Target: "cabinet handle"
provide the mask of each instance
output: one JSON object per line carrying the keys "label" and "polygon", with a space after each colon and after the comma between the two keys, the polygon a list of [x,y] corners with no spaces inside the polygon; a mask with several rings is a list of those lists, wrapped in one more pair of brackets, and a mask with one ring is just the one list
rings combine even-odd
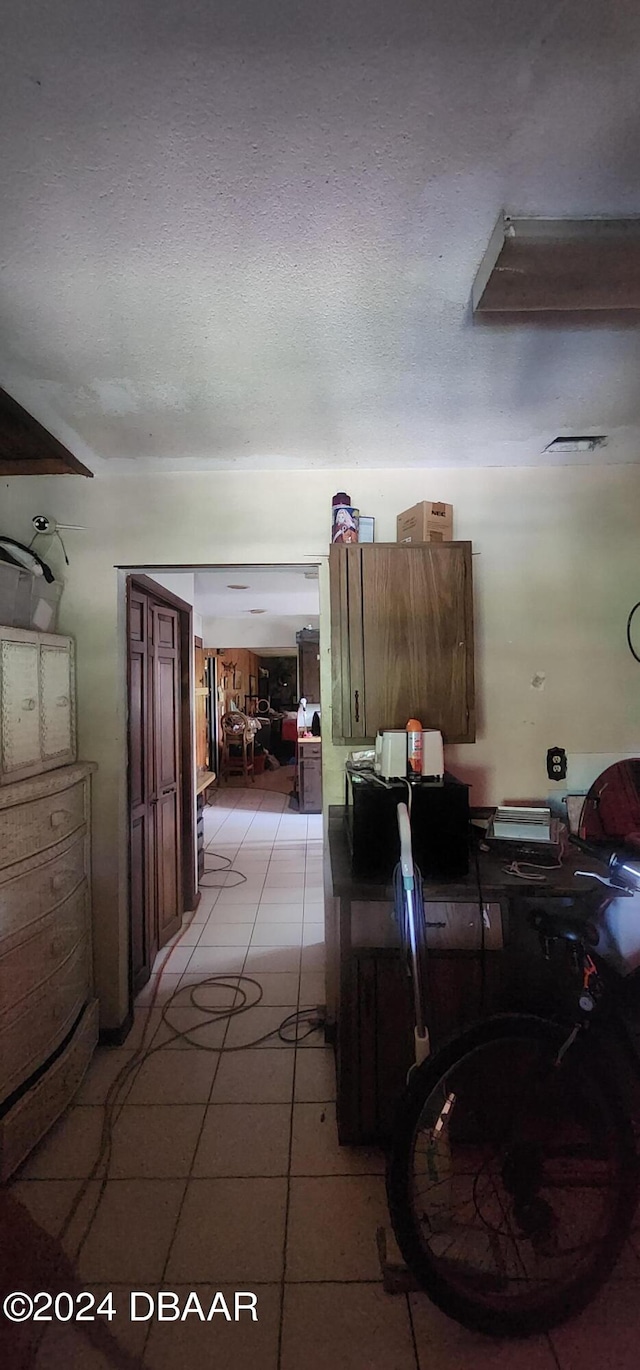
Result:
{"label": "cabinet handle", "polygon": [[67,707],[69,704],[69,696],[63,695],[57,698],[56,703],[58,707]]}
{"label": "cabinet handle", "polygon": [[28,698],[23,700],[23,707],[25,711],[33,711],[36,706],[36,700],[33,698]]}
{"label": "cabinet handle", "polygon": [[50,823],[53,828],[58,828],[64,824],[68,816],[70,816],[69,811],[62,810],[52,812],[50,819]]}
{"label": "cabinet handle", "polygon": [[359,692],[357,689],[354,693],[355,717],[355,721],[357,724],[360,720],[359,701]]}

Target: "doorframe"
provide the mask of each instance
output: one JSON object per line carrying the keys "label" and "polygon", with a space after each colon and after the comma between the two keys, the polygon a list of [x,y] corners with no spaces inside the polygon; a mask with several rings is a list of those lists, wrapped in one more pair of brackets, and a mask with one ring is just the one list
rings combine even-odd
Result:
{"label": "doorframe", "polygon": [[181,890],[183,913],[195,910],[199,901],[195,855],[195,795],[194,724],[192,704],[194,681],[193,658],[193,607],[144,573],[130,572],[126,574],[125,593],[127,628],[127,802],[129,824],[127,838],[127,859],[129,902],[129,994],[130,1004],[133,987],[132,968],[132,919],[131,898],[130,783],[131,761],[129,747],[128,710],[130,695],[130,660],[128,642],[130,603],[130,591],[134,588],[152,595],[156,600],[177,611],[180,637],[180,717],[181,825]]}
{"label": "doorframe", "polygon": [[[119,1027],[101,1032],[101,1040],[117,1046],[124,1040],[133,1020],[130,866],[128,703],[129,693],[128,664],[128,647],[129,583],[136,582],[140,588],[155,595],[180,612],[181,649],[192,633],[193,606],[153,580],[153,574],[199,573],[213,570],[244,571],[270,571],[274,569],[317,569],[318,603],[321,646],[330,642],[328,583],[328,554],[308,554],[307,558],[253,562],[248,558],[219,561],[160,562],[147,560],[141,565],[132,560],[117,563],[114,568],[117,574],[120,718],[123,728],[122,741],[119,748],[120,766],[120,803],[118,829],[118,848],[121,877],[119,883],[119,947],[124,953],[124,938],[128,938],[127,958],[128,1008],[127,1015]],[[195,806],[189,793],[189,804],[183,807],[191,825],[187,843],[183,840],[183,866],[188,851],[193,861],[189,883],[183,883],[186,912],[196,908],[199,901],[195,849]],[[189,756],[184,756],[183,776],[191,772],[195,796],[195,773],[190,699],[193,685],[193,663],[190,649],[186,655],[181,651],[182,659],[188,661],[188,686],[186,692],[189,716]],[[323,620],[321,581],[326,574],[326,612]],[[185,635],[183,614],[187,614],[190,627]],[[185,689],[183,683],[182,702],[184,710]],[[123,976],[121,992],[125,989]]]}

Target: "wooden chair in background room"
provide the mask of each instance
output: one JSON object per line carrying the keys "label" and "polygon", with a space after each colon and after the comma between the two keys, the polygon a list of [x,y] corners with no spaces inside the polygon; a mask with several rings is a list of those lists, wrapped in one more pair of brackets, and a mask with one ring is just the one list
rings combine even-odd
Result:
{"label": "wooden chair in background room", "polygon": [[239,774],[255,783],[254,768],[254,733],[250,731],[247,720],[237,713],[225,713],[221,721],[222,733],[221,778],[224,782],[229,776]]}

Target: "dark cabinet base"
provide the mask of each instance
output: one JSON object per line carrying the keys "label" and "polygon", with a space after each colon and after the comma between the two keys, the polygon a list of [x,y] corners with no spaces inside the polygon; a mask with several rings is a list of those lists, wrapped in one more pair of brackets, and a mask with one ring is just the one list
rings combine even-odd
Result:
{"label": "dark cabinet base", "polygon": [[322,771],[321,744],[319,740],[315,742],[299,742],[297,772],[299,805],[301,813],[322,813]]}
{"label": "dark cabinet base", "polygon": [[413,1026],[410,987],[399,953],[388,949],[355,953],[350,960],[348,991],[342,1003],[338,1029],[337,1069],[338,1087],[337,1118],[340,1144],[380,1143],[389,1139],[392,1130],[395,1107],[404,1087],[407,1073],[413,1061]]}
{"label": "dark cabinet base", "polygon": [[[338,1098],[337,1103],[338,1134],[341,1144],[386,1144],[391,1137],[397,1105],[414,1059],[414,1018],[411,982],[398,949],[374,949],[353,951],[343,983],[337,1037]],[[432,1052],[470,1024],[502,1007],[502,953],[486,953],[484,975],[479,956],[445,951],[429,956],[427,978],[427,1015]]]}

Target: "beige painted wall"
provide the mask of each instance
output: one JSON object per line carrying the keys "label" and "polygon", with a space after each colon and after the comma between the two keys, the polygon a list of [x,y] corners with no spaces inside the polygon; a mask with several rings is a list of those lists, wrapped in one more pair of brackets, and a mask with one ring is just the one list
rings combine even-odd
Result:
{"label": "beige painted wall", "polygon": [[640,594],[639,541],[640,467],[609,467],[599,471],[593,468],[484,470],[307,472],[296,485],[296,513],[282,537],[281,507],[291,488],[289,475],[218,473],[86,480],[78,477],[15,478],[0,482],[0,525],[5,533],[29,541],[31,515],[44,510],[62,522],[85,525],[85,531],[66,534],[70,563],[59,625],[77,638],[80,754],[99,763],[94,786],[94,884],[96,976],[105,1027],[121,1022],[127,1007],[127,959],[124,617],[120,596],[124,578],[117,566],[322,562],[320,583],[324,745],[325,803],[341,802],[344,749],[331,746],[329,721],[330,679],[327,558],[331,495],[346,483],[360,509],[376,516],[376,540],[395,540],[395,514],[423,497],[452,501],[455,512],[454,536],[473,540],[474,552],[478,742],[450,749],[449,762],[457,772],[473,782],[473,802],[547,792],[544,755],[551,744],[579,752],[632,750],[640,745],[640,671],[624,642],[627,613]]}

